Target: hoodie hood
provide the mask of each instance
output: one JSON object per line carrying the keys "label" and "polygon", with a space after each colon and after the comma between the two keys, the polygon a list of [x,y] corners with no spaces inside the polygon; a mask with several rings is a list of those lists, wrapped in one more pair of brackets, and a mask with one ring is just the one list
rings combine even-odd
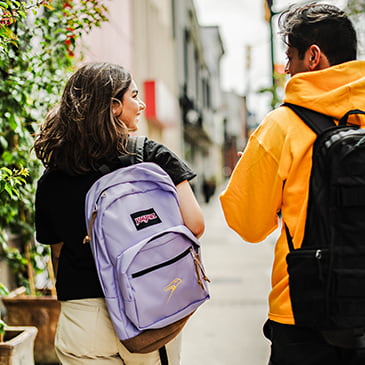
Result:
{"label": "hoodie hood", "polygon": [[[351,110],[358,109],[365,111],[365,61],[351,61],[334,66],[318,71],[298,73],[291,78],[286,85],[284,101],[302,106],[330,116],[338,120]],[[363,116],[361,124],[365,123]]]}

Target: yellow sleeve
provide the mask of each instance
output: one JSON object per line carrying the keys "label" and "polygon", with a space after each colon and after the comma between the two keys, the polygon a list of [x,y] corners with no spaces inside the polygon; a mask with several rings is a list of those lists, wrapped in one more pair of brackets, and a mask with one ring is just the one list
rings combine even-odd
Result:
{"label": "yellow sleeve", "polygon": [[280,210],[282,201],[283,180],[279,177],[279,161],[281,153],[281,143],[280,132],[276,137],[273,129],[268,126],[260,128],[252,135],[244,152],[233,172],[225,191],[221,194],[220,199],[227,223],[236,232],[246,241],[251,242],[260,242],[278,227],[278,218],[277,214]]}

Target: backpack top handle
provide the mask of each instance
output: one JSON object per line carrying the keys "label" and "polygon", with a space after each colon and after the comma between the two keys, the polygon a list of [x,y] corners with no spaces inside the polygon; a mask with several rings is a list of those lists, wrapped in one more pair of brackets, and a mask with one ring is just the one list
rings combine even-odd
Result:
{"label": "backpack top handle", "polygon": [[345,126],[347,123],[348,118],[350,115],[359,114],[365,114],[365,112],[359,109],[355,109],[348,111],[339,121],[339,126]]}

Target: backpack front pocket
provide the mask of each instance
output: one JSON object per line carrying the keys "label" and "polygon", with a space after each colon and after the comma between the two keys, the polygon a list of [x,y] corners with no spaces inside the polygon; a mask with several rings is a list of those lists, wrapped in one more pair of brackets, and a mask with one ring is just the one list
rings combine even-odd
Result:
{"label": "backpack front pocket", "polygon": [[[172,323],[193,312],[204,301],[210,297],[204,279],[204,270],[200,262],[194,243],[184,234],[169,232],[162,236],[144,243],[140,249],[130,248],[135,251],[132,255],[128,250],[118,258],[118,276],[120,273],[120,287],[123,297],[126,314],[132,323],[139,329],[159,328]],[[124,268],[126,260],[130,263]],[[128,261],[124,258],[129,255]]]}

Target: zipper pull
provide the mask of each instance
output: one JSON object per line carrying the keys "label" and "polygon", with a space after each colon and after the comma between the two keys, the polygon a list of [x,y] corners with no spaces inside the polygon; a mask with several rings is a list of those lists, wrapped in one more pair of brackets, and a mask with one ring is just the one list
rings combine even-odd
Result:
{"label": "zipper pull", "polygon": [[[205,270],[201,262],[199,254],[194,252],[196,261],[200,269],[200,270],[203,275],[203,279],[206,281],[211,282],[209,278],[207,276],[205,272]],[[193,248],[192,250],[194,251]]]}
{"label": "zipper pull", "polygon": [[203,283],[201,279],[199,267],[196,257],[196,256],[193,251],[193,248],[190,248],[190,252],[193,258],[194,264],[195,269],[197,277],[198,281],[197,279],[198,284],[202,287],[203,291],[205,289]]}
{"label": "zipper pull", "polygon": [[83,244],[89,243],[91,241],[92,231],[93,225],[97,215],[97,211],[98,207],[99,199],[105,198],[106,197],[106,193],[105,190],[101,192],[101,193],[96,201],[94,210],[92,212],[88,227],[87,234],[84,238],[83,240]]}
{"label": "zipper pull", "polygon": [[208,278],[202,265],[200,259],[199,255],[196,253],[195,252],[193,248],[190,248],[190,252],[193,258],[196,272],[198,279],[198,283],[202,288],[204,291],[205,289],[202,279],[205,281],[210,282],[211,282],[209,278]]}
{"label": "zipper pull", "polygon": [[323,281],[324,279],[322,267],[321,263],[322,255],[322,251],[321,249],[317,249],[315,252],[315,258],[317,261],[317,266],[320,280]]}
{"label": "zipper pull", "polygon": [[87,235],[85,236],[83,240],[83,244],[86,244],[90,242],[91,241],[92,231],[93,225],[97,215],[97,209],[96,207],[93,211],[89,222],[88,231]]}

